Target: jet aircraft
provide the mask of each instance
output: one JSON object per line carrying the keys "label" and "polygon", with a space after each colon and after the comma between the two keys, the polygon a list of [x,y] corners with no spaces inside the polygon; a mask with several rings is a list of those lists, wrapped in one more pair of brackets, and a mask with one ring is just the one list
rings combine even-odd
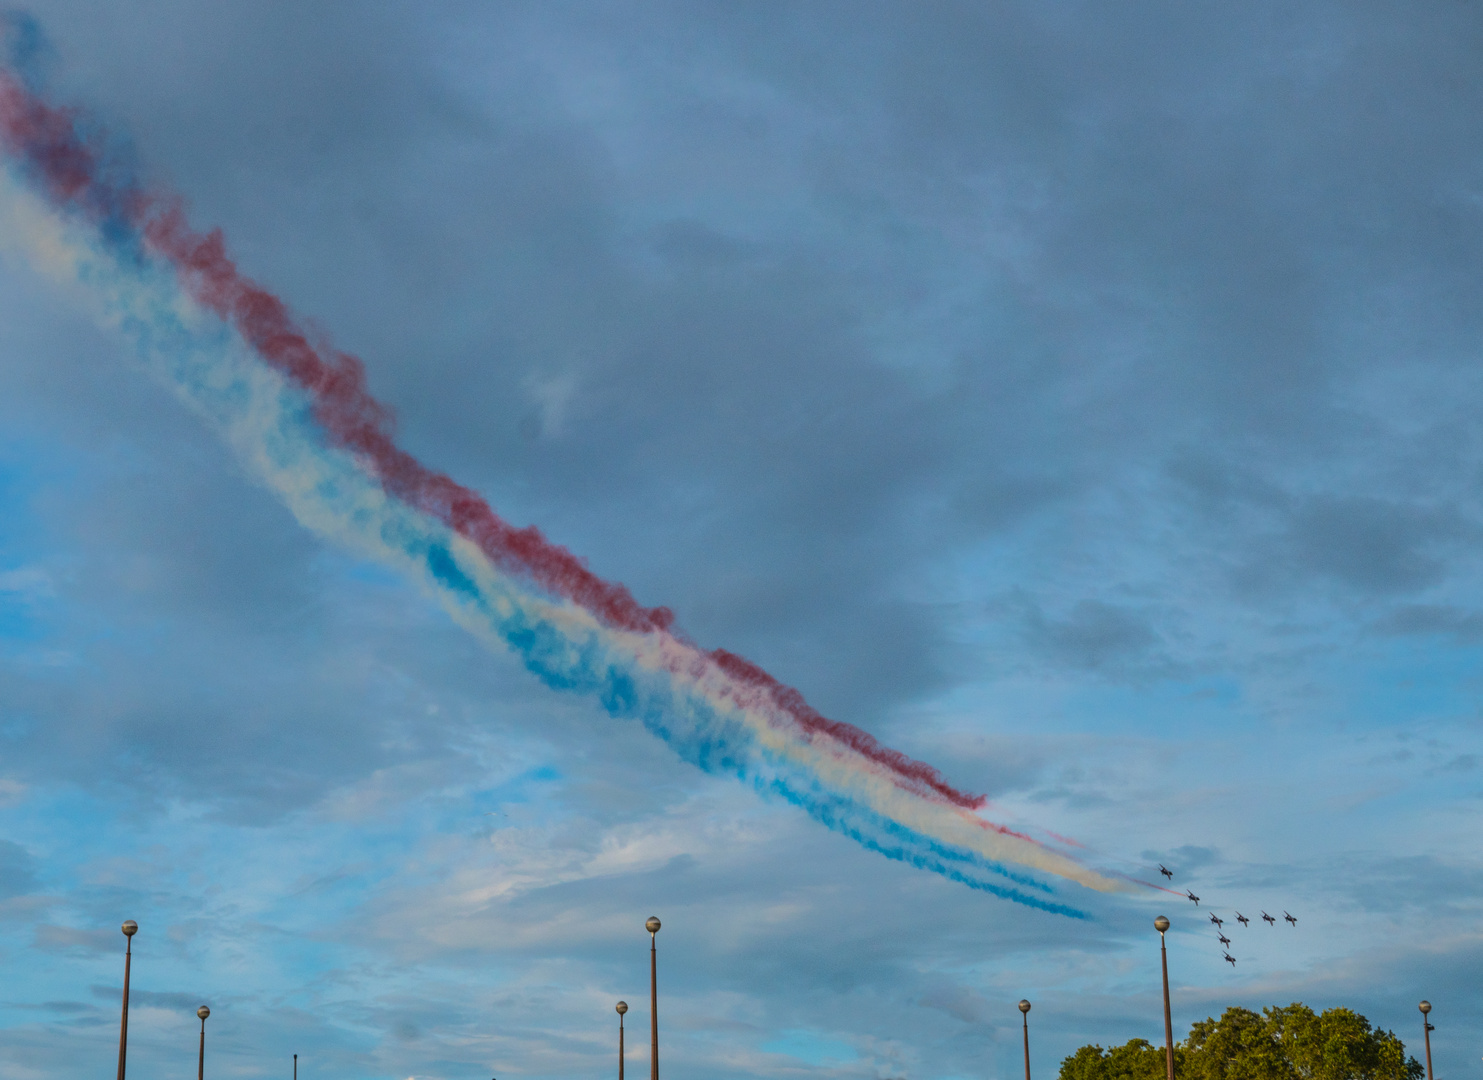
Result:
{"label": "jet aircraft", "polygon": [[1249,919],[1238,912],[1236,914],[1236,920],[1244,926],[1249,925]]}
{"label": "jet aircraft", "polygon": [[1227,952],[1223,952],[1224,958],[1228,962],[1234,967],[1236,963],[1236,959]]}
{"label": "jet aircraft", "polygon": [[1219,927],[1223,926],[1224,919],[1222,919],[1212,912],[1209,917],[1211,922]]}
{"label": "jet aircraft", "polygon": [[1261,918],[1270,925],[1275,925],[1276,919],[1263,910]]}
{"label": "jet aircraft", "polygon": [[1195,904],[1198,908],[1200,898],[1187,889],[1186,894]]}
{"label": "jet aircraft", "polygon": [[1228,946],[1231,944],[1231,940],[1225,936],[1222,932],[1218,937],[1223,946]]}
{"label": "jet aircraft", "polygon": [[1161,874],[1172,881],[1173,876],[1172,871],[1169,870],[1160,863],[1159,868]]}
{"label": "jet aircraft", "polygon": [[1296,926],[1298,919],[1285,912],[1284,913],[1284,919],[1292,925]]}

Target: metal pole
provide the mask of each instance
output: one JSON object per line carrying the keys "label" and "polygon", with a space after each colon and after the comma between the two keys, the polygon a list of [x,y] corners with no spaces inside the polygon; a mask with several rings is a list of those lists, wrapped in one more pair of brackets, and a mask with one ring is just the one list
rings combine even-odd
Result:
{"label": "metal pole", "polygon": [[658,1080],[658,1045],[657,1022],[657,965],[655,939],[651,934],[651,1080]]}
{"label": "metal pole", "polygon": [[297,1055],[296,1052],[293,1056],[293,1080],[297,1080]]}
{"label": "metal pole", "polygon": [[651,934],[651,1080],[659,1080],[659,1052],[657,1014],[657,978],[656,937],[661,925],[659,918],[651,916],[646,922],[646,928]]}
{"label": "metal pole", "polygon": [[137,923],[129,919],[121,927],[128,943],[126,947],[126,962],[122,1001],[121,1028],[117,1080],[125,1080],[128,1012],[131,965],[131,954],[132,936],[138,931]]}
{"label": "metal pole", "polygon": [[1426,1058],[1427,1080],[1432,1080],[1432,1066],[1430,1044],[1430,1031],[1434,1030],[1434,1026],[1430,1024],[1428,1015],[1431,1010],[1430,1002],[1424,1000],[1418,1005],[1423,1015],[1424,1025]]}
{"label": "metal pole", "polygon": [[1025,1080],[1031,1080],[1028,1034],[1028,1016],[1031,1006],[1030,1001],[1022,999],[1019,1003],[1019,1007],[1022,1012],[1023,1021],[1024,1047]]}
{"label": "metal pole", "polygon": [[1166,1044],[1166,1062],[1167,1080],[1174,1080],[1175,1076],[1173,1039],[1167,961],[1167,954],[1165,942],[1165,932],[1169,927],[1169,919],[1160,915],[1154,922],[1160,934]]}
{"label": "metal pole", "polygon": [[619,1064],[618,1076],[620,1080],[624,1080],[625,1055],[624,1038],[624,1016],[628,1008],[626,1002],[620,1000],[615,1007],[620,1017]]}
{"label": "metal pole", "polygon": [[204,1080],[204,1027],[206,1019],[210,1016],[210,1008],[202,1004],[197,1010],[197,1014],[201,1021],[200,1042],[200,1046],[198,1062],[198,1080]]}

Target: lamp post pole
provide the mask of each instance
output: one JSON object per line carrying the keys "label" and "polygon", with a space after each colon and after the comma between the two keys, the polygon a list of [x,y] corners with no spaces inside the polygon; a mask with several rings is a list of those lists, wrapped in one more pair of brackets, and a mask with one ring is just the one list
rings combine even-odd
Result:
{"label": "lamp post pole", "polygon": [[136,921],[128,920],[122,924],[121,929],[127,940],[125,973],[123,988],[121,1024],[117,1080],[125,1080],[127,1035],[132,936],[137,933],[138,927]]}
{"label": "lamp post pole", "polygon": [[1031,1004],[1027,999],[1023,999],[1017,1004],[1023,1016],[1024,1048],[1025,1080],[1031,1080],[1028,1034],[1028,1014],[1031,1008]]}
{"label": "lamp post pole", "polygon": [[202,1004],[196,1012],[201,1021],[198,1065],[198,1080],[204,1080],[204,1028],[205,1022],[210,1013],[210,1008]]}
{"label": "lamp post pole", "polygon": [[651,934],[651,1080],[659,1080],[659,1054],[657,1012],[657,975],[656,936],[662,924],[657,917],[650,916],[646,922],[645,927]]}
{"label": "lamp post pole", "polygon": [[1419,1003],[1419,1010],[1423,1014],[1424,1026],[1427,1073],[1427,1080],[1432,1080],[1432,1066],[1430,1044],[1430,1033],[1435,1027],[1429,1023],[1429,1013],[1432,1007],[1429,1001],[1424,1000]]}
{"label": "lamp post pole", "polygon": [[1166,1062],[1167,1080],[1174,1080],[1174,1058],[1172,1025],[1165,939],[1165,933],[1170,925],[1169,919],[1162,915],[1157,917],[1154,924],[1160,935],[1161,958],[1166,1044]]}
{"label": "lamp post pole", "polygon": [[618,1068],[618,1080],[624,1080],[625,1053],[624,1044],[624,1016],[628,1009],[627,1003],[621,1000],[614,1006],[620,1018]]}

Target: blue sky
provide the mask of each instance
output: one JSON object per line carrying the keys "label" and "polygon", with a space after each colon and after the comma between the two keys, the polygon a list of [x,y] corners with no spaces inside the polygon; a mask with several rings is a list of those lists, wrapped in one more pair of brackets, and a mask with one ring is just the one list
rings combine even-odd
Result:
{"label": "blue sky", "polygon": [[695,639],[752,657],[816,703],[992,798],[998,819],[1074,836],[1111,865],[1167,865],[1221,914],[1293,911],[1300,926],[1233,928],[1234,971],[1191,904],[1067,892],[1095,916],[1085,924],[1016,906],[874,855],[734,781],[696,772],[637,725],[554,693],[465,634],[409,583],[313,539],[74,297],[0,236],[0,972],[0,1073],[21,1078],[95,1075],[115,1055],[123,918],[138,919],[130,1061],[148,1073],[188,1069],[205,1001],[213,1074],[280,1076],[297,1051],[306,1077],[579,1077],[612,1068],[616,999],[630,1001],[630,1066],[643,1071],[647,1025],[645,916],[659,914],[666,1070],[704,1076],[1015,1077],[1020,1066],[1018,998],[1030,997],[1037,1076],[1083,1043],[1161,1037],[1153,914],[1168,911],[1176,1028],[1235,1004],[1349,1005],[1416,1044],[1419,997],[1433,1000],[1439,1075],[1477,1068],[1479,931],[1483,604],[1478,272],[1483,256],[1483,83],[1475,59],[1483,24],[1469,4],[501,4],[57,3],[35,4],[55,96],[84,106],[127,140],[147,175],[184,193],[198,225],[222,225],[242,265],[364,360],[408,447],[629,585],[643,604],[668,604]]}

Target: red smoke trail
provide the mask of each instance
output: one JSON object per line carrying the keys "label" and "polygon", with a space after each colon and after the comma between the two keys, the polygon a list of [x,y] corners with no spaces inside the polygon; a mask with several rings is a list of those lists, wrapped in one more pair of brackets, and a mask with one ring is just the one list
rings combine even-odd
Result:
{"label": "red smoke trail", "polygon": [[23,85],[9,74],[0,72],[0,137],[8,150],[25,160],[39,175],[51,199],[59,205],[81,209],[97,220],[132,216],[144,212],[145,202],[135,184],[100,182],[102,156],[77,130],[77,111],[50,106],[27,92]]}
{"label": "red smoke trail", "polygon": [[1113,876],[1117,876],[1141,885],[1179,897],[1182,899],[1189,899],[1186,893],[1171,889],[1155,883],[1113,871],[1103,871]]}
{"label": "red smoke trail", "polygon": [[[220,229],[203,235],[189,228],[180,200],[148,197],[132,179],[106,175],[106,153],[78,130],[76,113],[46,105],[11,77],[0,72],[0,138],[38,172],[50,196],[61,206],[80,209],[102,224],[126,225],[175,265],[185,291],[236,328],[261,358],[311,396],[314,415],[334,445],[360,455],[390,494],[440,520],[473,543],[501,570],[531,580],[551,593],[576,602],[610,627],[642,633],[666,632],[683,641],[668,607],[643,608],[624,585],[602,580],[568,549],[547,540],[536,527],[516,528],[499,517],[478,493],[427,467],[395,444],[393,413],[369,394],[361,360],[322,344],[316,347],[279,299],[241,274],[228,256]],[[718,649],[702,654],[735,681],[762,695],[808,734],[827,736],[892,771],[900,787],[968,809],[979,809],[987,798],[954,789],[933,767],[886,747],[860,728],[821,716],[798,692],[740,656]]]}
{"label": "red smoke trail", "polygon": [[1072,838],[1063,836],[1049,830],[1042,830],[1047,835],[1061,844],[1079,849],[1086,850],[1086,846]]}
{"label": "red smoke trail", "polygon": [[1029,835],[983,819],[978,819],[976,823],[985,830],[1002,835],[1010,836],[1044,847],[1042,843]]}

